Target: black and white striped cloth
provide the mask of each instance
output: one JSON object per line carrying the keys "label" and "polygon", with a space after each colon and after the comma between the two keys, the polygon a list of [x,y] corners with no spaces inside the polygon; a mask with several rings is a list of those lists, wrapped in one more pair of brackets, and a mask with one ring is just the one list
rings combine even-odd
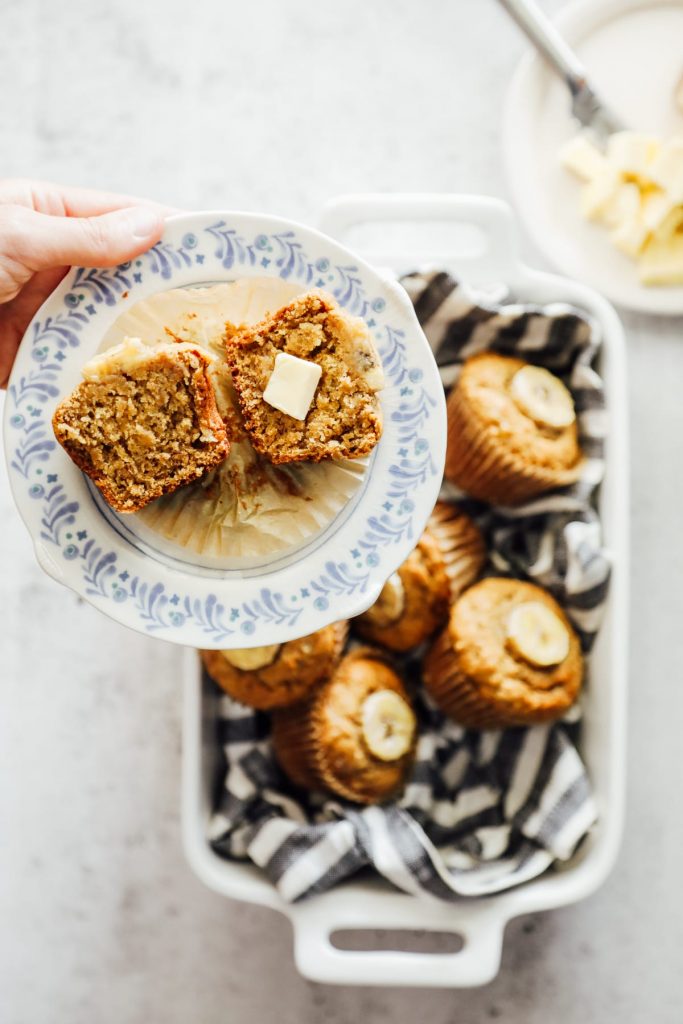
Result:
{"label": "black and white striped cloth", "polygon": [[[577,748],[581,710],[552,725],[481,732],[466,730],[442,716],[420,688],[418,662],[406,661],[405,676],[415,690],[420,731],[415,764],[402,798],[395,804],[363,808],[332,798],[294,795],[273,759],[268,738],[268,718],[225,697],[207,678],[217,703],[218,736],[227,769],[209,826],[209,839],[216,852],[231,859],[251,860],[266,872],[284,899],[292,902],[326,890],[368,866],[403,891],[447,900],[491,894],[517,885],[568,859],[596,821],[597,811],[588,777]],[[491,508],[445,487],[443,497],[465,506],[486,532],[492,572],[530,578],[551,590],[569,613],[588,653],[598,628],[609,581],[609,562],[601,544],[600,525],[591,498],[602,477],[606,417],[602,384],[594,365],[601,344],[597,325],[580,312],[560,303],[542,307],[514,304],[488,305],[443,272],[412,274],[403,279],[434,352],[447,390],[457,377],[462,359],[485,348],[522,355],[559,373],[571,388],[577,409],[582,449],[588,458],[579,482],[515,509]]]}

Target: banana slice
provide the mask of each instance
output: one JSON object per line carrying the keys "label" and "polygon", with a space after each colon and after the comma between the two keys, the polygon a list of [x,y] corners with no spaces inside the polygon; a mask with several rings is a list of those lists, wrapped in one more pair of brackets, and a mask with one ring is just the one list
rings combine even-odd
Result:
{"label": "banana slice", "polygon": [[507,621],[507,638],[514,652],[534,666],[545,667],[559,664],[567,657],[570,647],[570,639],[568,631],[560,619],[543,602],[531,601],[519,605],[512,610]]}
{"label": "banana slice", "polygon": [[224,650],[221,652],[226,660],[234,667],[242,671],[254,671],[266,667],[274,662],[280,649],[281,644],[275,644],[245,649]]}
{"label": "banana slice", "polygon": [[409,704],[393,690],[380,690],[371,694],[364,702],[361,709],[362,731],[365,742],[371,753],[380,760],[389,762],[399,760],[411,749],[417,721]]}
{"label": "banana slice", "polygon": [[538,424],[559,429],[570,426],[576,419],[572,396],[561,380],[544,368],[532,365],[528,365],[522,368],[514,375],[510,384],[510,392],[518,407]]}
{"label": "banana slice", "polygon": [[382,628],[396,622],[401,616],[405,607],[405,593],[402,581],[399,573],[394,573],[386,582],[375,604],[370,607],[365,614],[365,618],[375,626]]}

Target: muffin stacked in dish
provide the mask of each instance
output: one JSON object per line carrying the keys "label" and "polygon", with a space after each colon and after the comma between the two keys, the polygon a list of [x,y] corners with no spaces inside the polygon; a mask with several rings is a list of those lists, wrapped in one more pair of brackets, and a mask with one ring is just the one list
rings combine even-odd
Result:
{"label": "muffin stacked in dish", "polygon": [[[415,698],[421,685],[442,712],[466,728],[489,729],[545,722],[562,716],[577,699],[584,678],[580,639],[552,594],[530,582],[486,573],[487,548],[480,528],[460,506],[443,501],[436,505],[427,527],[411,554],[387,581],[372,606],[350,623],[339,623],[298,642],[244,652],[203,652],[206,669],[232,696],[251,706],[272,709],[272,744],[277,761],[296,788],[328,792],[354,802],[369,804],[396,798],[408,778],[419,731]],[[582,460],[572,394],[550,371],[515,358],[485,352],[467,360],[449,399],[447,478],[479,501],[513,506],[577,479]],[[487,519],[487,507],[480,504],[482,523]]]}
{"label": "muffin stacked in dish", "polygon": [[574,483],[580,472],[582,463],[573,397],[565,384],[548,370],[514,357],[485,352],[465,360],[459,379],[448,397],[448,432],[445,477],[476,499],[502,505],[516,505],[554,488]]}
{"label": "muffin stacked in dish", "polygon": [[379,803],[399,793],[411,763],[417,728],[417,722],[410,697],[397,670],[380,650],[369,648],[357,648],[346,654],[326,681],[314,690],[303,705],[286,707],[274,715],[272,736],[274,752],[286,774],[296,785],[309,790],[325,789],[349,800],[361,803]]}
{"label": "muffin stacked in dish", "polygon": [[516,579],[489,577],[473,586],[453,605],[447,624],[428,652],[423,665],[424,685],[442,711],[464,726],[481,729],[538,723],[559,717],[575,702],[582,680],[582,660],[579,641],[566,616],[552,596],[540,587]]}

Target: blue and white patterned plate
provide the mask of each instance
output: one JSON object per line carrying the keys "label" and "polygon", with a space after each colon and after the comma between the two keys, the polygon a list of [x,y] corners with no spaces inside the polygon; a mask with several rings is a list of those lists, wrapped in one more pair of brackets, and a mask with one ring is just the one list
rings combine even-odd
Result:
{"label": "blue and white patterned plate", "polygon": [[[279,218],[242,213],[206,212],[169,218],[163,239],[147,254],[112,269],[73,268],[34,318],[23,340],[10,381],[5,409],[5,448],[14,498],[32,537],[38,561],[49,574],[128,627],[177,643],[208,648],[245,647],[285,641],[364,611],[415,544],[439,493],[445,453],[445,402],[436,365],[406,293],[340,245],[316,231]],[[53,438],[51,420],[55,407],[81,379],[81,366],[95,353],[107,329],[128,307],[164,289],[259,275],[277,277],[305,287],[325,287],[348,312],[365,318],[381,355],[387,384],[381,395],[385,426],[363,489],[355,505],[292,559],[255,570],[210,570],[178,561],[141,543],[115,516],[104,516],[84,477]]]}

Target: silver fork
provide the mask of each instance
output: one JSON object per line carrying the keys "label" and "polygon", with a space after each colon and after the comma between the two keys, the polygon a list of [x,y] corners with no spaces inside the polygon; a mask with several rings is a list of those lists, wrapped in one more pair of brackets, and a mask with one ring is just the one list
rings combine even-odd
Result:
{"label": "silver fork", "polygon": [[552,23],[532,0],[499,0],[500,5],[505,9],[551,67],[565,82],[571,94],[571,111],[581,125],[592,131],[598,143],[603,147],[611,134],[623,130],[625,126],[602,101],[589,82],[586,71],[578,58]]}

